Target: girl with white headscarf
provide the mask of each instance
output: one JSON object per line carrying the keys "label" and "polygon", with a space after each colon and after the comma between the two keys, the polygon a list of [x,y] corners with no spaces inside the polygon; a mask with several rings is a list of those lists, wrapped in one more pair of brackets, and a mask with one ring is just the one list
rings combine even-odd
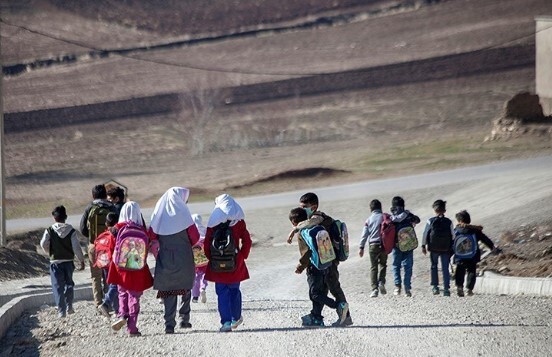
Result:
{"label": "girl with white headscarf", "polygon": [[164,306],[165,332],[169,334],[173,333],[176,324],[177,298],[181,294],[182,299],[178,309],[180,328],[191,328],[190,319],[190,310],[191,290],[193,286],[195,274],[195,267],[193,258],[192,247],[199,241],[199,233],[194,223],[187,205],[189,190],[182,187],[172,187],[164,193],[157,202],[151,217],[151,223],[150,228],[159,242],[159,250],[156,262],[154,282],[154,289],[158,290],[157,297],[163,299]]}
{"label": "girl with white headscarf", "polygon": [[231,236],[234,240],[234,245],[237,249],[237,254],[235,258],[236,269],[231,272],[216,272],[211,269],[211,264],[208,265],[205,277],[207,280],[215,282],[215,288],[218,300],[218,308],[221,319],[221,332],[228,332],[236,328],[243,322],[242,311],[242,297],[240,289],[240,282],[250,278],[245,261],[249,255],[252,244],[252,242],[244,220],[244,212],[238,203],[230,195],[224,194],[219,196],[215,200],[215,206],[208,221],[205,239],[204,248],[207,258],[211,259],[211,246],[214,232],[219,224],[229,222]]}
{"label": "girl with white headscarf", "polygon": [[[119,302],[118,320],[112,324],[112,328],[118,330],[127,324],[127,330],[131,336],[140,336],[137,326],[137,320],[140,309],[140,298],[144,291],[152,287],[153,283],[153,279],[147,262],[142,269],[134,271],[119,269],[114,262],[110,263],[107,281],[110,284],[116,284],[118,288]],[[139,204],[133,201],[128,201],[122,206],[120,214],[119,221],[114,227],[112,232],[114,236],[127,225],[132,224],[139,226],[147,234],[143,221]]]}

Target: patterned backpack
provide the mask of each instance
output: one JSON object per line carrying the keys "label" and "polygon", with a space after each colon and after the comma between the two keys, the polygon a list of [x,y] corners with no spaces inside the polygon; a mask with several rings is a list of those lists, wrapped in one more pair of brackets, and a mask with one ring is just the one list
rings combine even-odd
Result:
{"label": "patterned backpack", "polygon": [[329,267],[336,258],[336,256],[331,239],[327,231],[321,226],[314,226],[314,227],[301,230],[301,235],[311,251],[311,255],[310,262],[319,270],[324,270]]}
{"label": "patterned backpack", "polygon": [[118,231],[115,248],[113,256],[113,261],[118,269],[132,271],[142,270],[146,265],[147,256],[149,244],[149,239],[143,227],[134,223],[129,222]]}

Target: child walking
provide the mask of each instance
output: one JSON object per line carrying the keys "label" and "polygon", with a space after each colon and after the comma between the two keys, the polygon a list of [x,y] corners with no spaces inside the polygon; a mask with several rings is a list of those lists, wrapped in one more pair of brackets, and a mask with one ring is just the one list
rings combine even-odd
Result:
{"label": "child walking", "polygon": [[[405,202],[403,198],[399,196],[395,196],[392,200],[391,215],[391,220],[395,226],[395,230],[396,234],[395,239],[396,245],[392,252],[393,256],[393,272],[395,288],[394,295],[401,295],[402,282],[404,284],[405,292],[405,297],[411,297],[411,282],[413,266],[413,252],[417,245],[417,240],[413,228],[416,224],[420,223],[420,218],[405,209]],[[404,279],[401,279],[401,267],[404,268]]]}
{"label": "child walking", "polygon": [[378,297],[378,293],[385,295],[387,292],[385,286],[386,279],[387,259],[388,256],[384,250],[382,245],[381,230],[382,221],[383,221],[382,205],[380,201],[375,199],[370,202],[371,215],[366,221],[363,230],[359,246],[359,256],[363,258],[365,249],[366,241],[369,245],[369,255],[371,267],[371,284],[372,292],[370,297]]}
{"label": "child walking", "polygon": [[[99,265],[99,262],[104,259],[111,261],[111,253],[105,257],[99,257],[104,254],[99,248],[100,243],[101,244],[107,243],[108,252],[112,252],[115,248],[116,238],[113,234],[113,227],[118,223],[119,215],[116,213],[110,212],[106,217],[106,230],[96,238],[95,243],[96,260],[95,265]],[[110,311],[115,311],[116,314],[119,310],[118,297],[118,290],[116,284],[108,284],[108,289],[104,296],[103,301],[98,307],[98,312],[108,318],[110,318]],[[109,269],[109,264],[104,267],[99,267],[103,270],[104,280],[107,280]]]}
{"label": "child walking", "polygon": [[202,217],[198,214],[193,214],[192,218],[199,232],[200,238],[198,243],[191,248],[194,249],[195,275],[194,284],[192,290],[192,302],[197,303],[200,297],[203,304],[207,302],[206,290],[208,283],[204,278],[207,267],[208,261],[205,256],[204,249],[204,242],[206,229],[202,221]]}
{"label": "child walking", "polygon": [[[156,261],[154,284],[154,289],[158,290],[157,298],[162,298],[164,306],[165,334],[173,334],[176,324],[176,314],[178,309],[179,328],[191,328],[190,317],[191,309],[190,305],[192,289],[195,271],[192,248],[199,240],[199,233],[192,219],[187,203],[190,193],[188,189],[183,187],[171,187],[157,202],[151,217],[151,229],[159,243],[159,250]],[[181,302],[178,306],[178,296],[181,296]]]}
{"label": "child walking", "polygon": [[455,280],[458,297],[464,297],[464,284],[466,273],[467,277],[466,287],[468,296],[472,296],[474,287],[476,282],[476,272],[477,264],[481,259],[481,253],[478,242],[482,242],[496,254],[499,250],[495,246],[491,239],[482,232],[483,226],[471,225],[471,219],[470,214],[464,210],[456,214],[457,225],[454,230],[455,236],[454,247],[456,248],[461,236],[466,237],[473,236],[472,240],[469,244],[473,246],[474,253],[472,258],[460,258],[460,252],[456,249],[454,261],[456,265]]}
{"label": "child walking", "polygon": [[[294,235],[302,229],[313,227],[317,225],[321,225],[329,232],[334,219],[322,212],[318,211],[319,202],[318,197],[315,193],[309,192],[300,197],[299,203],[301,208],[306,211],[308,219],[300,223],[292,229],[288,237],[288,243],[291,243]],[[334,297],[338,303],[337,311],[338,319],[334,322],[333,326],[348,326],[353,324],[347,301],[339,280],[339,272],[338,270],[339,260],[336,258],[328,269],[325,280],[330,292]]]}
{"label": "child walking", "polygon": [[67,218],[66,210],[64,206],[56,206],[52,212],[52,215],[55,222],[52,226],[46,229],[39,244],[50,259],[50,274],[53,294],[57,309],[58,317],[63,318],[68,314],[73,314],[74,287],[73,274],[75,267],[73,262],[76,254],[80,264],[78,270],[84,270],[84,256],[81,249],[76,230],[69,224],[65,223]]}
{"label": "child walking", "polygon": [[428,249],[430,253],[430,266],[432,291],[434,295],[440,295],[439,285],[438,268],[439,260],[441,263],[441,267],[443,278],[443,296],[450,296],[450,274],[449,269],[450,259],[452,252],[452,246],[454,234],[454,227],[452,221],[445,216],[446,208],[446,201],[439,199],[434,202],[432,206],[436,215],[427,221],[422,238],[422,253],[426,256]]}
{"label": "child walking", "polygon": [[[243,322],[242,309],[242,295],[240,289],[240,282],[249,279],[249,273],[245,261],[249,255],[252,243],[244,218],[244,212],[238,203],[230,196],[225,193],[215,198],[215,206],[209,218],[206,232],[204,249],[209,262],[204,278],[215,283],[215,290],[217,295],[221,326],[220,332],[229,332],[236,328]],[[211,246],[215,234],[219,234],[219,229],[225,229],[223,233],[226,237],[228,229],[233,244],[237,252],[232,260],[236,267],[231,271],[220,271],[211,251]]]}
{"label": "child walking", "polygon": [[[117,285],[119,302],[118,320],[112,324],[112,328],[117,331],[127,324],[127,331],[130,336],[141,336],[137,326],[137,322],[140,309],[140,299],[144,291],[153,286],[153,278],[148,267],[147,262],[143,261],[143,267],[138,270],[129,270],[116,265],[116,254],[115,254],[109,268],[107,283]],[[139,227],[147,238],[147,233],[142,221],[142,217],[139,205],[133,201],[128,201],[122,206],[120,214],[119,221],[113,228],[113,233],[119,241],[119,232],[129,226]],[[135,254],[131,248],[128,253]],[[117,242],[114,248],[115,249],[119,242]],[[143,248],[147,249],[147,246]]]}
{"label": "child walking", "polygon": [[[312,303],[312,309],[310,313],[302,317],[302,325],[306,327],[324,327],[322,312],[324,306],[337,310],[339,304],[333,299],[327,296],[329,290],[325,280],[328,274],[328,268],[322,269],[318,269],[313,262],[312,258],[315,253],[312,250],[301,233],[310,228],[299,229],[298,240],[299,249],[301,257],[295,271],[296,274],[300,274],[306,269],[307,279],[309,290],[309,298]],[[306,221],[308,218],[306,210],[300,207],[291,210],[289,214],[289,220],[295,228],[302,222]]]}

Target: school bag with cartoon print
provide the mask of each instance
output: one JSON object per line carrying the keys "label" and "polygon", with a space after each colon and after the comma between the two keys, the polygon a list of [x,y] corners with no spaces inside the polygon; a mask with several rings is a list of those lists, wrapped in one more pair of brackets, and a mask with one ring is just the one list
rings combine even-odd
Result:
{"label": "school bag with cartoon print", "polygon": [[336,256],[330,236],[323,226],[314,226],[314,227],[301,230],[301,235],[303,239],[308,246],[311,252],[310,262],[311,262],[313,266],[319,270],[324,270],[328,268],[336,258]]}
{"label": "school bag with cartoon print", "polygon": [[333,220],[333,221],[328,232],[329,236],[331,237],[337,259],[340,261],[346,261],[349,255],[349,240],[347,227],[345,223],[339,220]]}
{"label": "school bag with cartoon print", "polygon": [[476,235],[473,233],[459,233],[455,228],[455,236],[453,244],[453,248],[455,256],[458,259],[464,260],[465,259],[471,259],[476,256],[478,245]]}
{"label": "school bag with cartoon print", "polygon": [[121,270],[133,271],[137,271],[142,269],[146,266],[149,243],[149,239],[143,227],[132,222],[128,222],[117,233],[116,243],[113,255],[113,261],[117,268]]}
{"label": "school bag with cartoon print", "polygon": [[383,249],[386,254],[390,254],[395,246],[395,239],[396,235],[395,224],[392,222],[390,214],[386,213],[383,213],[383,219],[381,225],[381,238]]}
{"label": "school bag with cartoon print", "polygon": [[209,262],[205,254],[204,250],[204,246],[203,242],[199,243],[196,243],[193,247],[192,245],[192,250],[194,259],[194,263],[196,268],[205,267],[208,263]]}
{"label": "school bag with cartoon print", "polygon": [[418,247],[418,240],[414,228],[411,223],[409,218],[407,218],[400,222],[394,222],[397,239],[397,246],[400,251],[405,252],[412,251]]}
{"label": "school bag with cartoon print", "polygon": [[110,247],[111,239],[111,234],[109,231],[105,231],[96,238],[94,242],[95,257],[94,266],[98,268],[108,268],[109,264],[110,264],[112,259],[112,255]]}
{"label": "school bag with cartoon print", "polygon": [[209,265],[212,272],[233,272],[237,266],[236,258],[237,254],[237,250],[234,239],[232,236],[230,226],[229,227],[230,221],[221,223],[213,228],[213,233],[210,250],[210,256]]}

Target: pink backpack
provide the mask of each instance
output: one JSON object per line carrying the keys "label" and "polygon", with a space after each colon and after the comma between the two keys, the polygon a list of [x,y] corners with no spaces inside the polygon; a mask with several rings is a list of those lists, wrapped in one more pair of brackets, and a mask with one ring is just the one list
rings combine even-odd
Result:
{"label": "pink backpack", "polygon": [[122,270],[135,271],[143,269],[146,265],[147,256],[149,244],[149,239],[147,234],[143,227],[134,223],[129,222],[118,231],[113,257],[113,261],[117,268]]}

